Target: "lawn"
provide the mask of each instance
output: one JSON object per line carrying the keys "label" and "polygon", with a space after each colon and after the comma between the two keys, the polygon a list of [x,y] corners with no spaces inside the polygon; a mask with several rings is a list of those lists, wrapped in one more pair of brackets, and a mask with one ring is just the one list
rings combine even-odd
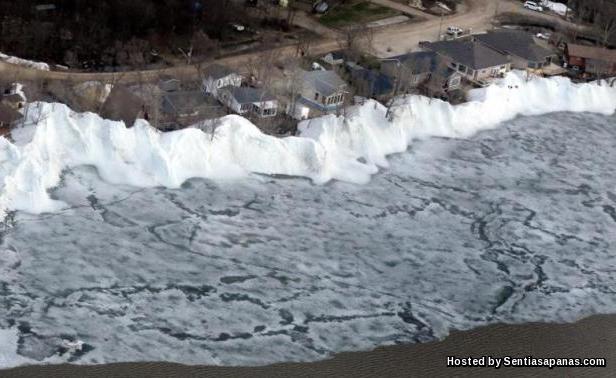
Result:
{"label": "lawn", "polygon": [[394,10],[379,5],[373,4],[367,1],[340,3],[320,18],[320,22],[327,26],[334,27],[341,27],[353,24],[360,24],[374,21],[399,15],[400,13]]}

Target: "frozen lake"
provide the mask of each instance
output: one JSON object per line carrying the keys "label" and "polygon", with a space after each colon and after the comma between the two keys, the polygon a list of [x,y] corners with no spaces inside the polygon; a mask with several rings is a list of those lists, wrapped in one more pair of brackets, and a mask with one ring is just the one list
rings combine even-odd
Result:
{"label": "frozen lake", "polygon": [[106,363],[120,361],[160,360],[194,364],[254,365],[274,362],[323,359],[339,351],[366,350],[385,344],[423,342],[445,337],[450,329],[466,329],[493,322],[572,321],[591,314],[616,312],[616,118],[584,113],[561,113],[519,118],[467,140],[435,138],[415,143],[408,152],[391,157],[391,167],[375,176],[369,184],[361,186],[337,182],[318,187],[307,180],[256,176],[239,182],[189,181],[179,190],[118,187],[100,181],[94,168],[83,167],[66,173],[61,185],[52,191],[54,197],[72,205],[60,213],[36,215],[15,212],[4,222],[0,250],[0,329],[12,329],[0,351],[16,343],[18,354],[30,362]]}

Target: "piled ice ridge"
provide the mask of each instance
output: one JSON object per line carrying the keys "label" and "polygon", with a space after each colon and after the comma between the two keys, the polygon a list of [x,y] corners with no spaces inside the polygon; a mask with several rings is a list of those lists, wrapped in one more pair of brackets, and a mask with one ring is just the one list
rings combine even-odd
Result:
{"label": "piled ice ridge", "polygon": [[0,52],[0,59],[10,64],[17,65],[21,66],[45,71],[49,71],[50,69],[49,65],[45,63],[32,61],[12,56],[10,56]]}
{"label": "piled ice ridge", "polygon": [[574,84],[565,78],[526,79],[525,74],[516,72],[488,88],[472,91],[470,102],[456,106],[437,100],[416,96],[398,99],[389,118],[383,105],[373,101],[349,110],[345,117],[328,116],[303,122],[299,125],[300,137],[277,138],[262,134],[251,122],[239,116],[228,116],[221,119],[213,132],[205,132],[195,128],[168,133],[160,133],[144,121],[138,121],[133,128],[126,128],[123,123],[104,120],[92,113],[76,114],[64,105],[39,103],[30,106],[27,117],[26,128],[14,133],[15,143],[0,137],[0,211],[21,210],[34,213],[56,211],[64,206],[48,196],[48,189],[58,185],[63,170],[80,165],[92,165],[97,167],[102,178],[110,182],[145,187],[157,186],[178,187],[186,180],[193,177],[220,179],[243,177],[251,173],[274,174],[307,177],[320,184],[333,179],[365,184],[380,167],[387,167],[387,155],[405,150],[414,138],[433,136],[466,137],[519,115],[532,115],[560,111],[592,112],[611,114],[616,110],[616,88],[597,84]]}

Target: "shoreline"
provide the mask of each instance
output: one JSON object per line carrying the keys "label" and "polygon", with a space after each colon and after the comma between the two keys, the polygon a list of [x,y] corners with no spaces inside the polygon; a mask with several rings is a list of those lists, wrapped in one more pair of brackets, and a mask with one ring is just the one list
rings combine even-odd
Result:
{"label": "shoreline", "polygon": [[[547,323],[532,323],[515,325],[499,324],[486,326],[467,331],[454,331],[445,340],[423,344],[407,344],[382,347],[366,352],[344,352],[334,355],[331,359],[306,363],[285,363],[256,367],[189,366],[163,362],[141,363],[124,363],[88,366],[64,365],[29,366],[0,371],[2,377],[133,377],[269,377],[303,376],[336,377],[370,377],[385,376],[392,377],[425,376],[539,376],[543,377],[582,376],[611,376],[616,358],[616,315],[594,315],[572,323],[561,324]],[[572,358],[606,358],[608,367],[582,368],[531,368],[513,367],[497,369],[489,368],[446,368],[447,356],[466,357],[494,356]]]}

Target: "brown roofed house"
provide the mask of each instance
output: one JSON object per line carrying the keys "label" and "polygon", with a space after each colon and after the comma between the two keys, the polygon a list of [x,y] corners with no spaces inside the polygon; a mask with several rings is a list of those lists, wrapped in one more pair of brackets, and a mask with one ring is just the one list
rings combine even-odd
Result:
{"label": "brown roofed house", "polygon": [[574,44],[568,43],[565,49],[565,57],[568,65],[572,67],[578,67],[585,72],[593,74],[604,74],[611,75],[616,74],[616,50],[612,50],[604,48]]}

